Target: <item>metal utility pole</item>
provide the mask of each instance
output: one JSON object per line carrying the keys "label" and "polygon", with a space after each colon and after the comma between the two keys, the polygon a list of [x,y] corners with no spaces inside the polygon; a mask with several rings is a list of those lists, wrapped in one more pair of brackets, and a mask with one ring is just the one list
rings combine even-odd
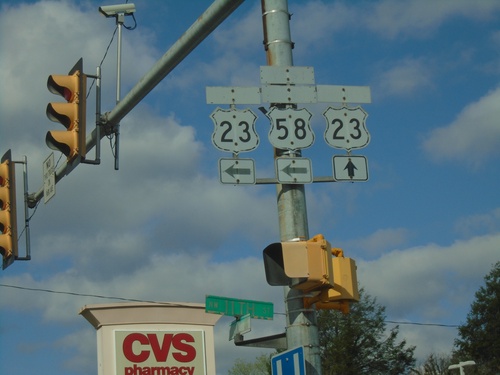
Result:
{"label": "metal utility pole", "polygon": [[[287,324],[286,336],[288,348],[303,346],[306,363],[306,374],[321,375],[321,364],[318,331],[315,308],[304,308],[304,292],[286,287],[284,289]],[[290,15],[287,0],[262,0],[262,14],[263,20],[264,42],[267,58],[267,64],[271,66],[293,66],[292,52],[293,44],[290,31]],[[288,185],[278,184],[277,189],[277,200],[281,241],[288,241],[298,238],[309,239],[305,192],[304,185],[292,184]],[[275,157],[294,156],[300,156],[300,151],[293,152],[275,149]],[[286,107],[286,105],[274,103],[270,106]]]}
{"label": "metal utility pole", "polygon": [[[117,66],[116,99],[116,104],[120,103],[121,95],[121,62],[122,40],[122,28],[124,23],[125,15],[124,13],[121,13],[116,16],[116,22],[118,31],[117,48]],[[115,127],[115,164],[114,166],[115,170],[119,170],[119,159],[120,137],[120,124],[118,123]]]}

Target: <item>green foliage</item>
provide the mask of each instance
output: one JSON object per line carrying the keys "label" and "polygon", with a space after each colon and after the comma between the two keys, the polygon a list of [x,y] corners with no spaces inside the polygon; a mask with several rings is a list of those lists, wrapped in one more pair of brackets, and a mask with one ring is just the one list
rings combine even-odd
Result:
{"label": "green foliage", "polygon": [[271,358],[275,353],[270,354],[263,354],[257,357],[254,362],[247,362],[243,360],[239,359],[236,360],[234,366],[229,370],[228,375],[271,375]]}
{"label": "green foliage", "polygon": [[[387,331],[385,324],[385,308],[377,303],[375,299],[366,294],[364,290],[360,290],[360,301],[352,305],[350,313],[345,315],[335,310],[322,310],[318,312],[318,324],[323,375],[392,375],[409,374],[415,363],[413,346],[408,347],[405,340],[399,341],[397,337],[399,333],[399,326]],[[271,374],[270,358],[277,353],[269,355],[260,355],[253,363],[238,359],[228,375],[266,375]]]}
{"label": "green foliage", "polygon": [[381,306],[371,297],[362,290],[360,290],[361,299],[358,303],[352,304],[350,313],[345,315],[335,310],[325,310],[319,311],[318,319],[323,375],[360,375],[367,374],[374,375],[378,374],[391,375],[408,374],[414,365],[415,361],[413,354],[415,347],[407,347],[405,339],[397,343],[397,336],[399,332],[399,326],[387,331],[385,325],[385,307]]}
{"label": "green foliage", "polygon": [[467,316],[466,323],[458,328],[459,337],[455,341],[455,349],[454,356],[461,361],[474,360],[477,364],[476,369],[469,373],[488,374],[500,374],[500,262],[496,262],[489,274],[484,277],[485,285],[478,290],[475,295],[475,299]]}

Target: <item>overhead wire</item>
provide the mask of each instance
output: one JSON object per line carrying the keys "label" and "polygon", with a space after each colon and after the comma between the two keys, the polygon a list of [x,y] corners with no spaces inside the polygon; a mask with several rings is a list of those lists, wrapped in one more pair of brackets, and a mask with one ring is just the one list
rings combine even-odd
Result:
{"label": "overhead wire", "polygon": [[[59,291],[51,289],[41,288],[25,287],[0,283],[0,287],[12,288],[27,291],[39,292],[65,295],[81,297],[89,297],[102,299],[115,300],[130,302],[151,303],[169,305],[173,305],[178,306],[178,303],[165,302],[131,298],[111,296],[107,296],[95,294],[82,293],[66,291]],[[384,320],[385,323],[402,325],[430,326],[435,327],[456,328],[460,325],[454,324],[428,323],[406,321],[402,321]],[[275,312],[274,315],[286,315],[285,313]]]}
{"label": "overhead wire", "polygon": [[[115,37],[116,33],[118,29],[118,25],[116,25],[116,26],[113,33],[111,38],[106,49],[102,59],[99,65],[99,67],[102,67],[102,65],[104,62],[106,58],[112,43]],[[89,97],[91,90],[96,81],[96,79],[94,79],[91,84],[88,90],[87,94],[87,98]]]}
{"label": "overhead wire", "polygon": [[41,292],[54,294],[58,294],[74,296],[83,297],[89,297],[103,299],[117,300],[131,302],[135,302],[150,303],[170,305],[179,305],[179,303],[164,302],[148,300],[138,299],[119,297],[107,296],[95,294],[80,293],[76,292],[64,291],[59,291],[50,289],[42,288],[25,287],[13,285],[5,284],[0,284],[0,287],[4,287],[22,290],[26,291]]}

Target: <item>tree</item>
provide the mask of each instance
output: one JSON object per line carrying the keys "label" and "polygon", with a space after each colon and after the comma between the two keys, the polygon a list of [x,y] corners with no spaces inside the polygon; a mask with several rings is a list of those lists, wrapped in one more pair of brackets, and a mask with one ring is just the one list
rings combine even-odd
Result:
{"label": "tree", "polygon": [[[324,310],[318,311],[318,322],[321,357],[323,375],[392,375],[409,374],[415,363],[413,354],[415,346],[407,347],[405,339],[397,343],[399,327],[386,331],[385,322],[385,308],[380,305],[361,288],[359,302],[352,305],[350,313],[345,315],[335,310]],[[254,363],[237,360],[233,368],[229,371],[229,375],[264,375],[271,374],[270,358],[277,353],[259,355]]]}
{"label": "tree", "polygon": [[408,374],[415,363],[414,354],[415,346],[407,347],[404,339],[398,343],[397,338],[399,331],[399,325],[387,332],[385,324],[385,308],[377,303],[375,298],[371,297],[361,289],[359,302],[352,304],[350,313],[345,315],[335,310],[319,310],[318,315],[319,334],[323,371],[323,375],[360,375],[367,374],[374,375],[378,374],[391,375]]}
{"label": "tree", "polygon": [[445,375],[449,374],[448,366],[452,364],[451,356],[430,354],[427,358],[424,364],[418,369],[412,369],[412,374],[425,375]]}
{"label": "tree", "polygon": [[485,284],[477,291],[464,325],[459,326],[458,331],[459,336],[455,341],[455,357],[462,361],[469,360],[474,360],[477,364],[477,373],[497,374],[500,373],[500,262],[496,262],[489,274],[484,277]]}
{"label": "tree", "polygon": [[247,362],[241,359],[237,359],[233,367],[229,370],[228,375],[271,375],[271,358],[275,353],[271,354],[263,354],[257,357],[254,362]]}

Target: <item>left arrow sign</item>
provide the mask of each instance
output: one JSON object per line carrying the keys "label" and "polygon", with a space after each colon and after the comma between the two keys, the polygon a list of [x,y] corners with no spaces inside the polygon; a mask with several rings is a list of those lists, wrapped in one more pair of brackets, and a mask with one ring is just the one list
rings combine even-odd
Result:
{"label": "left arrow sign", "polygon": [[220,179],[221,183],[226,184],[256,184],[255,173],[255,167],[254,160],[252,159],[221,158],[219,161],[219,171]]}
{"label": "left arrow sign", "polygon": [[312,167],[310,159],[304,158],[297,158],[281,157],[275,159],[277,178],[278,182],[286,184],[304,184],[313,182],[312,171]]}

